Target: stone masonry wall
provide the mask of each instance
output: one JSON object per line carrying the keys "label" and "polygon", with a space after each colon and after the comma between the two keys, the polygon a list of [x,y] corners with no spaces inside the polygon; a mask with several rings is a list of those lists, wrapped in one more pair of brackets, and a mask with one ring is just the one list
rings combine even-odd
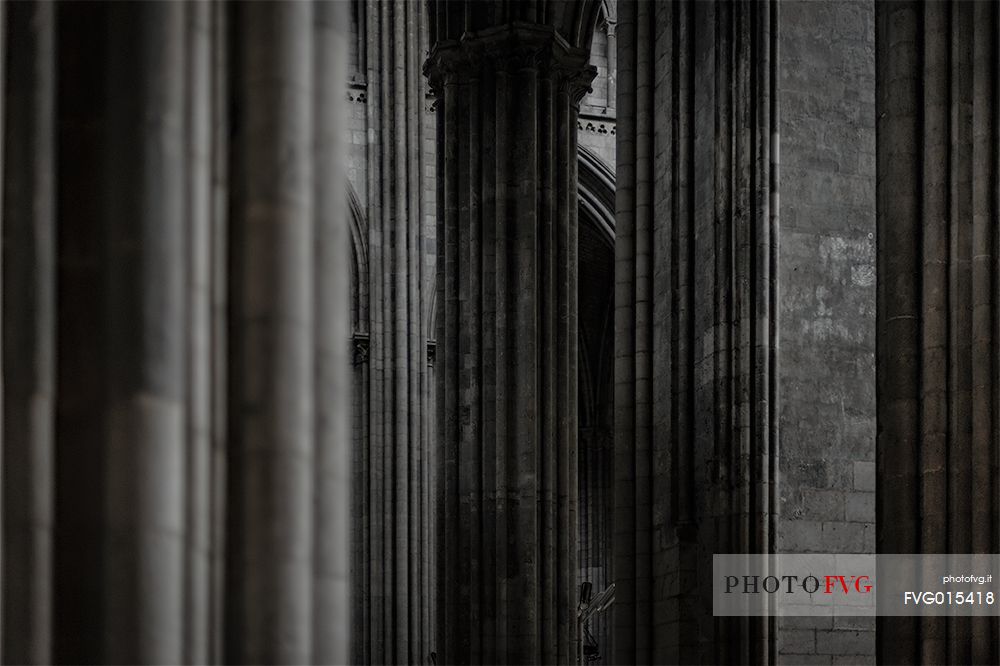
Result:
{"label": "stone masonry wall", "polygon": [[[875,552],[875,212],[874,7],[871,1],[827,2],[792,1],[781,4],[780,53],[781,172],[780,201],[780,450],[781,518],[778,547],[780,552]],[[779,662],[798,665],[874,663],[874,618],[785,618],[779,633]]]}

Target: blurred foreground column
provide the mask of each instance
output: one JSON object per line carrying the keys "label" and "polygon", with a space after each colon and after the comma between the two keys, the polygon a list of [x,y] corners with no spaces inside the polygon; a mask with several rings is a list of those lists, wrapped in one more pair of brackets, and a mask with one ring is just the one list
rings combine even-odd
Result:
{"label": "blurred foreground column", "polygon": [[345,3],[262,2],[233,5],[205,0],[190,2],[0,4],[0,47],[3,101],[3,226],[3,388],[10,406],[3,427],[3,661],[13,663],[344,663],[348,662],[349,470],[347,327],[348,248],[339,143],[346,39]]}
{"label": "blurred foreground column", "polygon": [[55,96],[54,5],[50,3],[11,3],[6,8],[9,31],[6,59],[4,161],[9,166],[3,188],[3,392],[5,406],[3,424],[3,581],[4,663],[51,663],[54,470],[54,411],[55,161]]}
{"label": "blurred foreground column", "polygon": [[351,449],[349,349],[350,307],[348,296],[350,235],[346,223],[347,200],[342,148],[342,126],[347,46],[348,2],[320,2],[315,9],[314,119],[315,170],[314,189],[315,245],[315,417],[316,421],[314,551],[312,663],[321,664],[351,664],[350,538],[352,453]]}
{"label": "blurred foreground column", "polygon": [[234,129],[230,271],[230,345],[229,482],[228,486],[229,564],[227,660],[240,663],[305,663],[311,659],[313,623],[316,410],[315,245],[314,76],[314,4],[306,2],[281,3],[263,2],[234,5]]}
{"label": "blurred foreground column", "polygon": [[105,521],[104,658],[111,663],[183,661],[184,495],[188,489],[184,476],[186,327],[184,285],[187,234],[185,224],[184,96],[185,6],[180,3],[113,4],[109,9],[109,50],[116,56],[108,62],[107,118],[104,159],[108,169],[106,182],[107,344],[113,358],[108,368]]}

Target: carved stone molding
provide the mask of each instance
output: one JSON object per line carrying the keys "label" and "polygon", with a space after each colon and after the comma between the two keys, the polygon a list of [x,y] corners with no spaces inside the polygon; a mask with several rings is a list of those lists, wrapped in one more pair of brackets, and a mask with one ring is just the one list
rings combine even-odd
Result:
{"label": "carved stone molding", "polygon": [[605,136],[616,136],[616,126],[614,123],[584,118],[582,118],[577,121],[578,130],[594,134]]}
{"label": "carved stone molding", "polygon": [[516,73],[527,70],[536,70],[542,77],[554,77],[561,88],[568,92],[573,103],[577,106],[591,89],[591,84],[597,73],[596,67],[588,65],[589,53],[569,45],[552,26],[514,22],[475,33],[468,33],[459,40],[442,41],[433,48],[424,66],[424,72],[427,77],[432,91],[439,91],[441,87],[453,82],[478,78],[486,66],[496,72]]}

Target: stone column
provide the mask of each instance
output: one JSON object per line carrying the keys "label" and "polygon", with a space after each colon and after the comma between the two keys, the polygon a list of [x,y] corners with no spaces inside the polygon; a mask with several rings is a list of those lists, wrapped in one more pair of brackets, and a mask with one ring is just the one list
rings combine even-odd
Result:
{"label": "stone column", "polygon": [[315,175],[314,187],[315,243],[315,399],[316,437],[314,542],[313,621],[312,664],[351,664],[349,527],[352,520],[350,485],[351,481],[350,383],[348,346],[350,302],[348,296],[350,249],[350,234],[346,223],[347,198],[341,148],[344,84],[346,80],[347,26],[347,3],[319,2],[315,9],[314,119]]}
{"label": "stone column", "polygon": [[231,611],[227,619],[228,661],[243,663],[305,663],[311,659],[313,625],[315,466],[315,241],[313,113],[314,109],[314,7],[312,3],[257,2],[234,6],[234,125],[232,185],[230,325],[228,539],[230,577],[227,598]]}
{"label": "stone column", "polygon": [[113,663],[176,662],[183,660],[183,633],[185,461],[185,388],[186,316],[184,288],[189,235],[185,225],[185,115],[184,96],[185,6],[167,3],[117,4],[108,9],[110,30],[107,100],[105,208],[108,222],[105,244],[108,347],[113,355],[108,382],[104,555],[106,568],[103,602],[105,660]]}
{"label": "stone column", "polygon": [[576,658],[577,408],[577,211],[576,122],[578,105],[594,75],[586,51],[571,47],[552,26],[514,23],[466,34],[460,41],[440,40],[433,49],[426,68],[438,93],[438,322],[436,364],[438,383],[438,638],[438,663],[568,663]]}
{"label": "stone column", "polygon": [[[878,282],[877,327],[878,436],[877,445],[877,549],[884,553],[996,553],[1000,512],[997,489],[999,374],[996,336],[998,268],[997,189],[998,165],[998,63],[1000,59],[1000,8],[989,2],[931,3],[889,2],[876,4],[876,62]],[[941,618],[879,618],[876,635],[879,660],[907,663],[990,663],[998,660],[996,618]]]}
{"label": "stone column", "polygon": [[615,616],[615,663],[729,663],[746,659],[766,664],[775,646],[766,622],[712,617],[712,598],[702,582],[711,578],[713,552],[772,552],[777,505],[777,326],[777,168],[771,148],[776,139],[775,67],[776,3],[618,1],[618,105],[615,336],[615,578],[617,585]]}
{"label": "stone column", "polygon": [[429,416],[426,375],[427,326],[425,316],[431,283],[423,268],[427,249],[423,201],[425,161],[423,155],[425,82],[421,74],[424,3],[404,0],[366,2],[367,124],[369,136],[367,206],[370,302],[369,396],[369,437],[355,477],[365,487],[365,501],[356,518],[366,522],[358,531],[365,543],[359,543],[353,570],[363,581],[356,613],[360,614],[357,661],[375,663],[419,663],[427,661],[430,650],[429,596],[431,575],[428,559],[431,546],[421,526],[429,520],[428,494],[430,445],[426,425]]}
{"label": "stone column", "polygon": [[3,390],[6,414],[3,423],[3,546],[4,578],[3,611],[3,660],[8,663],[51,663],[52,567],[54,464],[55,186],[55,61],[54,40],[55,6],[51,3],[9,4],[6,18],[9,35],[6,77],[6,130],[2,144],[7,171],[3,191]]}

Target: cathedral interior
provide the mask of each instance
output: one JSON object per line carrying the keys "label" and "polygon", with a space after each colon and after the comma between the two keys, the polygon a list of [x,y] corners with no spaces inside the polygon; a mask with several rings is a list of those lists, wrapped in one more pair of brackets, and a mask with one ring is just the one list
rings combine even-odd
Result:
{"label": "cathedral interior", "polygon": [[999,663],[998,617],[732,617],[713,614],[714,553],[1000,553],[1000,3],[978,0],[304,0],[8,1],[0,4],[0,231],[2,235],[0,661],[10,664],[786,664],[791,665]]}

